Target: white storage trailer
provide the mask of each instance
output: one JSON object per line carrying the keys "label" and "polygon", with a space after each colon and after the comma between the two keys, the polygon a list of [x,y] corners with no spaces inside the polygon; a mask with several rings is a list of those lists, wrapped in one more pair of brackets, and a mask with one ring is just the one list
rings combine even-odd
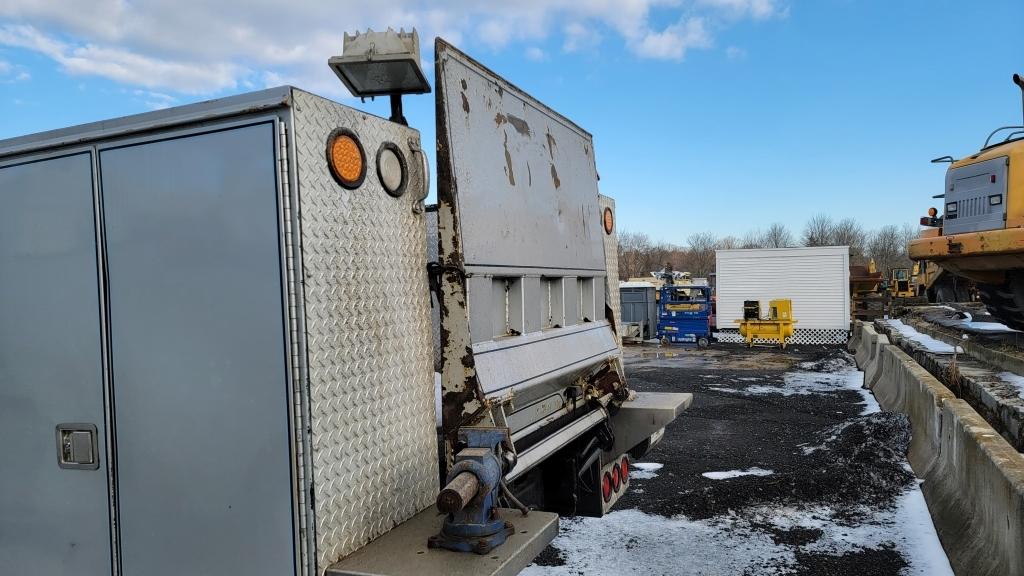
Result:
{"label": "white storage trailer", "polygon": [[741,341],[735,321],[743,319],[743,301],[748,300],[760,300],[763,315],[767,313],[768,302],[773,299],[792,299],[794,317],[797,321],[794,335],[788,342],[799,344],[846,343],[850,327],[849,266],[849,248],[845,246],[793,248],[716,250],[716,267],[717,330],[721,341]]}
{"label": "white storage trailer", "polygon": [[[601,515],[626,488],[626,478],[602,494],[602,483],[626,452],[674,419],[691,401],[687,394],[631,395],[625,385],[613,325],[605,315],[605,259],[592,147],[585,132],[440,40],[437,47],[440,231],[438,275],[445,454],[439,463],[435,427],[431,308],[423,201],[429,186],[419,132],[288,86],[0,142],[0,433],[6,444],[0,476],[0,573],[62,575],[298,574],[512,574],[527,563],[556,533],[556,516],[542,512],[509,519],[518,529],[487,556],[426,548],[443,523],[434,508],[439,473],[473,455],[459,443],[480,433],[507,437],[480,458],[495,462],[510,492],[543,510]],[[493,177],[493,164],[469,149],[492,151],[511,169],[561,175],[543,183]],[[479,476],[479,500],[498,493]],[[483,516],[500,522],[506,512],[487,507]],[[447,514],[445,529],[472,506]]]}

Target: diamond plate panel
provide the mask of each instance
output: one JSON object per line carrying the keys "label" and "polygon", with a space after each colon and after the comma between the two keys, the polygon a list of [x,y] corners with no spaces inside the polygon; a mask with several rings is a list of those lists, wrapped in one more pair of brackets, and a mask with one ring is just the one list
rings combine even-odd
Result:
{"label": "diamond plate panel", "polygon": [[602,233],[603,231],[603,215],[606,208],[611,209],[613,216],[612,230],[610,234],[605,233],[603,238],[606,268],[606,297],[607,303],[613,312],[617,337],[620,345],[622,337],[621,299],[619,289],[617,226],[617,214],[615,210],[615,202],[613,198],[603,195],[599,195],[599,204],[602,215]]}
{"label": "diamond plate panel", "polygon": [[[427,287],[424,215],[412,211],[423,181],[419,160],[407,142],[420,136],[414,131],[298,90],[294,91],[294,117],[306,323],[318,572],[432,504],[438,490],[429,292]],[[333,180],[326,165],[325,152],[329,133],[340,126],[353,130],[363,144],[368,162],[366,179],[358,190],[346,190]],[[404,154],[411,177],[408,191],[399,199],[389,197],[380,184],[375,169],[376,152],[383,141],[394,142]]]}

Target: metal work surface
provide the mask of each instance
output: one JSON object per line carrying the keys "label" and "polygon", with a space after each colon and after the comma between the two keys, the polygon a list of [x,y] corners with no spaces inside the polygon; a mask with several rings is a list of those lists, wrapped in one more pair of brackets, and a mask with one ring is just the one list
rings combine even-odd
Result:
{"label": "metal work surface", "polygon": [[1004,156],[949,170],[946,175],[945,204],[943,224],[943,233],[947,235],[1004,228],[1006,223],[1007,201],[1006,195],[1007,187],[1008,157]]}
{"label": "metal work surface", "polygon": [[295,572],[285,333],[282,304],[274,123],[266,122],[253,126],[171,139],[175,133],[161,133],[161,140],[100,151],[110,299],[111,347],[116,432],[121,564],[125,575],[232,573],[279,575]]}
{"label": "metal work surface", "polygon": [[[409,146],[419,142],[418,132],[296,89],[294,131],[300,202],[302,259],[309,386],[309,401],[318,565],[319,571],[432,504],[438,488],[429,293],[427,289],[424,215],[412,211],[425,186],[419,156]],[[371,161],[382,142],[393,142],[405,157],[411,172],[409,190],[398,199],[383,190],[372,165],[360,189],[348,191],[333,180],[323,156],[328,136],[337,127],[351,128],[360,139]]]}
{"label": "metal work surface", "polygon": [[693,402],[693,393],[652,392],[638,392],[633,400],[624,402],[617,413],[611,417],[612,426],[617,432],[614,446],[605,454],[617,455],[629,450],[651,436],[655,432],[666,427],[690,407]]}
{"label": "metal work surface", "polygon": [[553,513],[533,511],[525,518],[518,510],[498,509],[498,516],[514,524],[515,531],[503,545],[484,555],[427,548],[427,540],[440,530],[442,517],[432,505],[407,522],[328,569],[327,576],[412,576],[427,575],[468,576],[515,576],[535,558],[558,533],[558,515]]}
{"label": "metal work surface", "polygon": [[[0,267],[4,281],[0,283],[0,437],[5,442],[0,480],[0,573],[93,576],[110,575],[111,561],[107,461],[104,433],[104,395],[91,153],[83,153],[0,169]],[[54,429],[60,423],[91,423],[98,428],[98,469],[60,469]]]}

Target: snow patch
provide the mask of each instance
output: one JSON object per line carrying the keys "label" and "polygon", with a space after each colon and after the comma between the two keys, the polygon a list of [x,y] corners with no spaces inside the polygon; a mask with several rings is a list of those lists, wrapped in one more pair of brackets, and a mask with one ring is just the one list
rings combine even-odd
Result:
{"label": "snow patch", "polygon": [[998,375],[1003,382],[1017,388],[1020,397],[1024,400],[1024,377],[1018,375],[1011,372],[1000,372]]}
{"label": "snow patch", "polygon": [[[521,573],[525,576],[558,576],[632,574],[678,574],[685,566],[685,572],[710,576],[723,576],[744,573],[789,573],[798,566],[796,551],[841,555],[847,552],[893,546],[910,565],[902,574],[921,576],[949,576],[953,574],[936,534],[919,488],[914,486],[900,496],[893,510],[865,510],[867,517],[853,525],[841,519],[828,506],[813,506],[805,508],[764,506],[700,521],[690,520],[684,516],[668,517],[648,514],[635,509],[616,511],[601,518],[563,519],[559,536],[551,543],[561,551],[566,564],[559,566],[529,566]],[[764,525],[777,529],[812,529],[821,531],[821,538],[802,546],[776,544]]]}
{"label": "snow patch", "polygon": [[746,470],[737,470],[710,472],[701,473],[703,477],[713,480],[719,480],[728,479],[745,476],[756,476],[760,477],[767,476],[774,474],[774,470],[768,470],[757,467],[753,467]]}
{"label": "snow patch", "polygon": [[647,480],[655,478],[658,476],[657,471],[661,469],[664,465],[660,463],[633,462],[635,463],[631,463],[630,478],[633,479]]}
{"label": "snow patch", "polygon": [[732,392],[736,392],[746,395],[760,395],[777,394],[785,396],[820,394],[828,394],[840,390],[849,390],[858,392],[861,396],[864,407],[860,415],[869,415],[880,411],[880,407],[871,392],[863,387],[864,373],[845,365],[845,368],[830,372],[797,371],[784,373],[783,386],[757,385],[735,390],[715,387],[711,389]]}
{"label": "snow patch", "polygon": [[888,326],[904,337],[917,343],[921,346],[928,352],[936,354],[945,354],[962,353],[963,349],[957,345],[955,351],[953,346],[924,334],[896,319],[884,321]]}

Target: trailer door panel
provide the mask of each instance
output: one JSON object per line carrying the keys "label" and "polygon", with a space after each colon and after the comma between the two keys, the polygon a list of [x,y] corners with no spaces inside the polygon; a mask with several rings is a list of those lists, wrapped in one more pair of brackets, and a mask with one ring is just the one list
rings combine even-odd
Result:
{"label": "trailer door panel", "polygon": [[110,575],[111,561],[107,455],[105,449],[103,374],[93,183],[92,155],[87,152],[0,168],[0,340],[0,437],[3,443],[0,482],[0,574]]}
{"label": "trailer door panel", "polygon": [[236,574],[277,576],[295,571],[287,382],[274,126],[266,123],[102,150],[100,161],[109,282],[112,371],[116,437],[121,564],[125,576]]}

